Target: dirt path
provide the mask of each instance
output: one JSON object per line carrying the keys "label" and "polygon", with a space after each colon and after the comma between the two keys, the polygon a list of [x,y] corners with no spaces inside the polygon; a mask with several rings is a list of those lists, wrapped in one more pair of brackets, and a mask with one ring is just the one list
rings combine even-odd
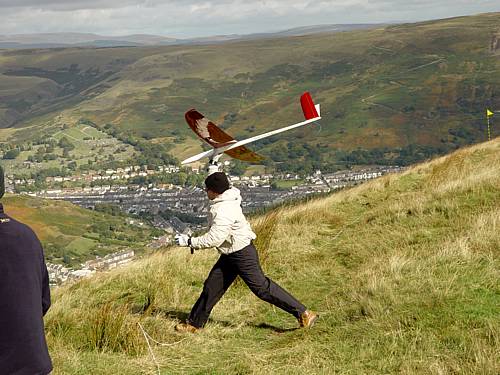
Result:
{"label": "dirt path", "polygon": [[445,58],[440,58],[440,59],[415,67],[408,70],[406,71],[408,72],[417,70],[428,66],[436,64],[445,60]]}

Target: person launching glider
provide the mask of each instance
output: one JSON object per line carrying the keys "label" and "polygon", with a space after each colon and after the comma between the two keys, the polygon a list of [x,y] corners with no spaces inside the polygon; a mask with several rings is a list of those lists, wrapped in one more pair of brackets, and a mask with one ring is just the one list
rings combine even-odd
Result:
{"label": "person launching glider", "polygon": [[207,177],[205,181],[207,196],[210,201],[209,218],[209,229],[207,233],[201,236],[192,237],[185,234],[178,234],[175,238],[177,245],[193,249],[216,248],[220,254],[219,259],[212,268],[206,280],[201,294],[191,311],[186,321],[176,325],[176,331],[195,333],[204,327],[214,307],[235,280],[238,275],[257,297],[277,307],[294,316],[302,328],[312,328],[319,315],[308,309],[287,291],[263,273],[260,263],[258,253],[253,243],[256,236],[244,215],[241,206],[242,198],[238,189],[230,186],[227,176],[222,172],[214,172]]}
{"label": "person launching glider", "polygon": [[215,124],[206,118],[194,108],[185,113],[186,121],[192,130],[204,141],[212,147],[212,149],[193,156],[183,161],[182,164],[189,164],[204,158],[209,158],[211,165],[217,165],[218,159],[225,153],[233,158],[248,162],[257,162],[263,159],[263,157],[248,149],[246,145],[253,142],[293,129],[319,121],[321,119],[320,112],[320,104],[315,105],[309,92],[305,92],[300,99],[303,112],[306,120],[298,123],[243,140],[238,141],[226,133]]}
{"label": "person launching glider", "polygon": [[310,93],[304,93],[300,99],[306,121],[240,141],[234,139],[194,109],[187,112],[185,116],[188,124],[195,133],[213,148],[186,160],[181,164],[187,164],[206,157],[210,158],[209,174],[205,181],[207,196],[210,200],[209,221],[209,231],[201,236],[193,237],[179,233],[175,238],[177,245],[191,248],[191,253],[198,249],[215,247],[221,255],[205,281],[202,293],[193,307],[187,320],[175,326],[178,331],[195,333],[205,325],[213,308],[239,275],[254,294],[261,299],[280,308],[295,317],[301,327],[312,328],[319,315],[308,309],[288,292],[264,274],[260,265],[258,253],[253,243],[256,236],[241,209],[242,198],[238,189],[230,186],[229,180],[223,172],[219,172],[217,162],[221,155],[225,153],[234,158],[248,162],[259,161],[263,158],[244,146],[247,144],[292,129],[312,123],[321,119],[319,105],[314,105]]}

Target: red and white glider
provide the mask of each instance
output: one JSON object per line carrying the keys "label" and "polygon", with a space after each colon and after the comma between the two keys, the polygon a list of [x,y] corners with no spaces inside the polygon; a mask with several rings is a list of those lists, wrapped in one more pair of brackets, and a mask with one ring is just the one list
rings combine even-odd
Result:
{"label": "red and white glider", "polygon": [[260,161],[264,158],[244,146],[248,144],[292,129],[294,129],[312,123],[319,121],[321,119],[320,112],[320,104],[315,105],[310,94],[307,92],[302,95],[300,100],[303,112],[306,120],[302,122],[272,131],[240,141],[238,141],[226,133],[215,124],[194,109],[189,110],[185,115],[185,119],[190,127],[198,136],[212,147],[212,150],[206,151],[191,157],[183,161],[182,164],[189,164],[204,158],[208,158],[212,161],[216,161],[224,153],[234,158],[245,161],[252,162]]}

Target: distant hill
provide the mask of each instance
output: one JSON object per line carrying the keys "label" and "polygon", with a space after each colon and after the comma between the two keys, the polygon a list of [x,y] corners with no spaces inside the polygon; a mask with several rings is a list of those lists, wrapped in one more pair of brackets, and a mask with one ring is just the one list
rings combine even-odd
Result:
{"label": "distant hill", "polygon": [[33,48],[50,48],[59,47],[57,48],[79,47],[83,46],[90,47],[105,47],[128,46],[135,46],[156,45],[169,44],[177,40],[175,38],[171,38],[153,35],[131,35],[115,37],[111,36],[105,36],[88,33],[42,33],[40,34],[24,34],[0,35],[0,48],[16,48],[20,49]]}
{"label": "distant hill", "polygon": [[388,25],[386,24],[328,24],[324,25],[316,25],[299,27],[277,32],[273,33],[256,34],[252,34],[249,36],[256,35],[266,35],[271,37],[280,36],[302,36],[321,33],[329,33],[351,31],[363,29],[370,29],[378,27],[383,27]]}
{"label": "distant hill", "polygon": [[45,200],[24,196],[7,195],[2,201],[6,213],[16,219],[30,226],[40,239],[44,247],[47,260],[52,263],[59,263],[71,266],[78,266],[86,260],[94,259],[96,255],[103,256],[127,248],[131,248],[142,253],[153,235],[153,229],[147,225],[142,228],[127,224],[127,218],[122,216],[114,216],[81,208],[66,202]]}
{"label": "distant hill", "polygon": [[[174,332],[174,325],[185,318],[203,287],[203,281],[217,257],[215,250],[198,251],[192,256],[186,248],[171,249],[126,267],[55,290],[53,305],[46,319],[46,330],[56,375],[117,373],[125,375],[157,373],[156,359],[162,374],[400,374],[424,375],[436,373],[498,374],[498,320],[500,249],[499,225],[500,211],[500,138],[414,167],[401,175],[390,175],[328,197],[281,209],[254,219],[253,224],[258,234],[257,243],[265,272],[319,314],[320,318],[311,331],[297,330],[297,323],[292,317],[258,300],[241,282],[231,287],[216,307],[204,331],[195,335],[179,335]],[[152,358],[138,322],[161,346],[151,341]]]}
{"label": "distant hill", "polygon": [[100,48],[107,47],[157,46],[168,45],[200,44],[224,42],[229,41],[292,36],[300,36],[323,32],[338,32],[377,27],[378,24],[342,24],[338,25],[322,25],[299,27],[283,31],[264,33],[259,33],[244,35],[235,34],[192,38],[172,38],[163,36],[143,34],[139,34],[119,36],[106,36],[88,33],[51,33],[29,34],[0,35],[0,49],[18,49],[51,48],[90,47]]}
{"label": "distant hill", "polygon": [[237,137],[244,137],[292,123],[302,118],[297,98],[308,89],[321,106],[324,119],[319,126],[303,129],[255,146],[267,157],[266,163],[286,169],[312,170],[338,164],[407,164],[451,151],[461,146],[486,139],[485,108],[500,108],[499,37],[500,12],[479,15],[342,32],[325,32],[329,27],[302,29],[302,33],[322,31],[316,34],[197,45],[155,46],[135,48],[81,48],[0,51],[0,140],[21,142],[55,133],[82,120],[99,128],[112,127],[110,133],[133,142],[135,138],[168,145],[178,159],[201,150],[201,145],[184,123],[183,116],[186,110],[195,107]]}

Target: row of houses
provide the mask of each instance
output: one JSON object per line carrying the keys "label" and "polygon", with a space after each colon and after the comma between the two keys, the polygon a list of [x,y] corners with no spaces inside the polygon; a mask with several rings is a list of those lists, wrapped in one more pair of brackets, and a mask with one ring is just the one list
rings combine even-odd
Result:
{"label": "row of houses", "polygon": [[325,193],[355,185],[373,179],[380,177],[385,174],[400,172],[405,168],[397,166],[381,166],[373,168],[360,170],[356,171],[344,171],[326,174],[322,174],[321,171],[316,171],[313,175],[306,178],[306,183],[292,187],[292,190],[297,193],[303,193],[304,195],[316,193]]}
{"label": "row of houses", "polygon": [[46,263],[49,275],[50,286],[62,285],[61,284],[71,280],[77,280],[91,275],[97,272],[113,269],[130,262],[134,259],[136,253],[132,250],[125,250],[115,253],[109,254],[104,257],[96,257],[96,259],[88,261],[82,265],[82,268],[78,269],[72,269],[59,264]]}
{"label": "row of houses", "polygon": [[96,259],[88,261],[84,264],[84,268],[93,271],[97,271],[113,269],[121,265],[131,262],[135,256],[135,252],[129,249],[119,252],[109,254],[104,257],[96,257]]}
{"label": "row of houses", "polygon": [[[68,182],[90,182],[101,181],[128,180],[137,177],[144,177],[164,173],[168,174],[180,172],[180,167],[172,165],[165,165],[159,166],[155,169],[149,169],[147,165],[140,166],[130,166],[122,168],[111,169],[95,171],[69,176],[50,176],[45,178],[45,182],[48,184]],[[16,185],[30,186],[35,184],[35,180],[30,178],[12,178],[12,182]],[[198,173],[198,169],[193,169],[193,173]]]}
{"label": "row of houses", "polygon": [[81,195],[83,196],[91,194],[96,194],[100,195],[111,192],[116,193],[124,192],[145,193],[149,191],[154,192],[158,192],[166,190],[174,190],[174,191],[182,189],[182,187],[171,184],[159,184],[155,185],[151,184],[145,185],[130,184],[126,185],[103,185],[91,187],[80,187],[60,189],[51,189],[41,190],[37,192],[29,192],[28,195],[35,196],[42,196],[61,195],[61,200],[66,196],[77,196]]}

